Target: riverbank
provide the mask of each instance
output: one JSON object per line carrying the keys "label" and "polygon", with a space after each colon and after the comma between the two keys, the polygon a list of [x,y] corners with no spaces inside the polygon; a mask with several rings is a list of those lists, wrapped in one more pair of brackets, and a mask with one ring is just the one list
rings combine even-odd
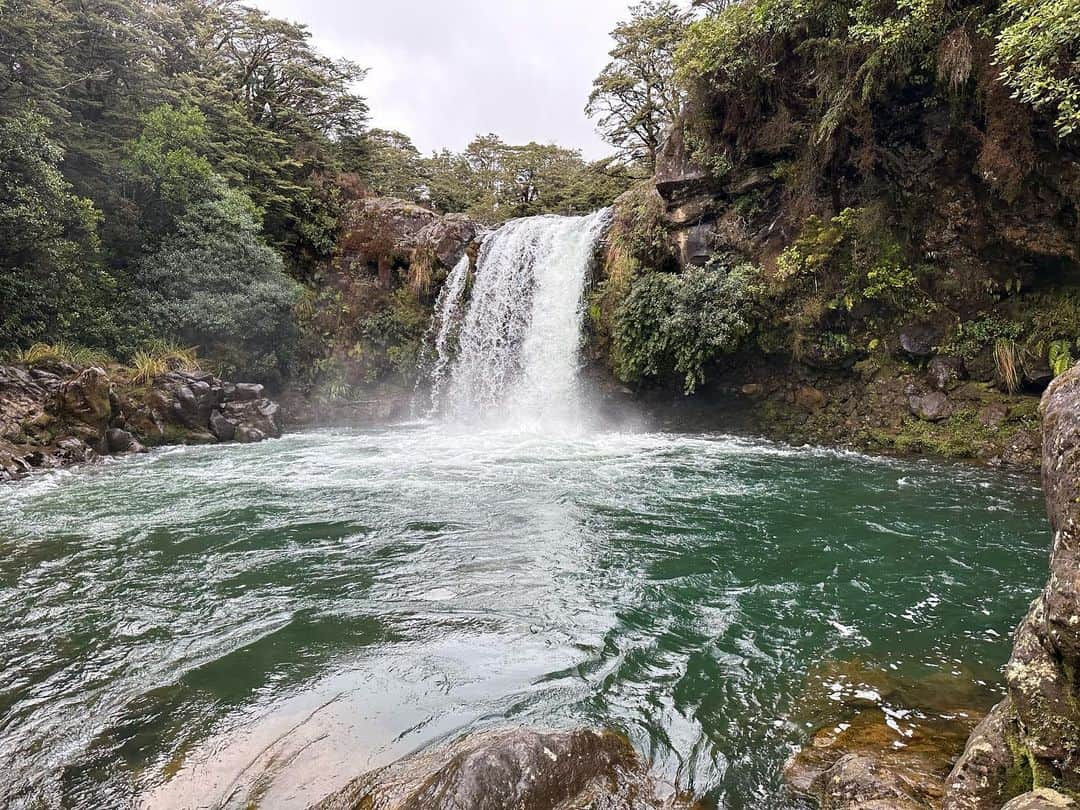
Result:
{"label": "riverbank", "polygon": [[35,471],[94,461],[102,457],[145,452],[147,448],[177,444],[250,443],[281,435],[279,405],[266,397],[263,385],[224,382],[206,371],[175,369],[143,380],[123,368],[78,367],[56,359],[36,365],[0,367],[0,482],[15,480]]}

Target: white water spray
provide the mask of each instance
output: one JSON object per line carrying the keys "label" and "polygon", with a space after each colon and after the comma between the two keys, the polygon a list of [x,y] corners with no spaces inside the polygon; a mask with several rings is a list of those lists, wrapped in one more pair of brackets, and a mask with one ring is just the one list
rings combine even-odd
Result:
{"label": "white water spray", "polygon": [[432,328],[436,356],[429,375],[433,413],[458,421],[500,420],[517,425],[579,423],[583,415],[583,400],[579,378],[584,293],[594,247],[610,222],[610,209],[584,217],[541,216],[511,221],[487,238],[481,249],[470,295],[466,295],[469,265],[466,258],[451,271],[438,302]]}

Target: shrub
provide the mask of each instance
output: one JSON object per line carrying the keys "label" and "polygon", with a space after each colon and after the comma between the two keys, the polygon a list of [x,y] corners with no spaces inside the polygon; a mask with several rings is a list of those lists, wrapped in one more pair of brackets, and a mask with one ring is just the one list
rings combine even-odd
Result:
{"label": "shrub", "polygon": [[730,269],[714,267],[689,269],[680,274],[650,273],[638,279],[616,311],[613,332],[616,373],[624,382],[634,382],[671,371],[683,375],[685,392],[692,393],[705,379],[705,365],[720,356],[737,350],[751,329],[751,314],[758,292],[759,271],[752,266],[744,265]]}
{"label": "shrub", "polygon": [[137,278],[140,298],[145,302],[146,314],[154,332],[185,345],[199,345],[221,364],[223,373],[240,373],[262,378],[273,377],[282,366],[294,338],[292,310],[298,296],[298,286],[287,277],[281,257],[262,240],[250,202],[241,194],[218,184],[216,198],[194,204],[180,220],[178,230],[140,262]]}
{"label": "shrub", "polygon": [[998,36],[995,57],[1001,68],[1001,80],[1013,91],[1014,96],[1038,109],[1049,109],[1055,114],[1055,128],[1062,137],[1075,133],[1080,127],[1080,62],[1077,57],[1080,47],[1080,5],[1073,0],[1006,0],[1003,10],[1007,23]]}

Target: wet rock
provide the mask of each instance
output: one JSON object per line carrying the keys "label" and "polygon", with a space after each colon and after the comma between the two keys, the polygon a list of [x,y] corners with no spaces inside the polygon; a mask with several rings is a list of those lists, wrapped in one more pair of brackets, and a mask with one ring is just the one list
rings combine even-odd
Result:
{"label": "wet rock", "polygon": [[899,344],[904,354],[913,359],[924,359],[932,355],[943,336],[943,332],[937,325],[925,323],[916,323],[908,326],[901,331],[899,337]]}
{"label": "wet rock", "polygon": [[268,434],[257,428],[247,424],[243,424],[236,427],[234,435],[234,440],[241,444],[261,442],[268,438]]}
{"label": "wet rock", "polygon": [[111,392],[112,384],[105,372],[101,368],[90,367],[63,382],[59,387],[57,393],[57,408],[62,415],[75,419],[95,429],[104,431],[110,420],[112,413]]}
{"label": "wet rock", "polygon": [[[55,454],[61,461],[68,463],[77,463],[89,461],[96,455],[93,449],[85,442],[77,438],[69,437],[57,442]],[[35,466],[42,466],[45,459],[41,459]]]}
{"label": "wet rock", "polygon": [[[973,736],[950,776],[944,803],[945,810],[991,810],[1031,789],[1048,789],[1069,795],[1080,794],[1080,705],[1076,698],[1076,673],[1080,668],[1080,368],[1074,368],[1053,381],[1043,399],[1042,471],[1053,538],[1049,580],[1042,594],[1036,599],[1014,636],[1013,653],[1006,671],[1008,696]],[[1023,799],[1028,803],[1055,799],[1050,793]]]}
{"label": "wet rock", "polygon": [[225,417],[218,409],[212,412],[210,419],[210,428],[212,433],[221,441],[226,442],[231,441],[235,438],[236,432],[236,425]]}
{"label": "wet rock", "polygon": [[940,391],[934,391],[924,394],[917,394],[910,396],[908,402],[911,413],[924,421],[933,422],[941,421],[951,416],[954,410],[947,396]]}
{"label": "wet rock", "polygon": [[142,453],[147,451],[131,433],[125,430],[116,428],[113,428],[107,431],[106,437],[108,448],[110,453]]}
{"label": "wet rock", "polygon": [[450,214],[442,217],[419,231],[416,235],[417,250],[429,250],[445,269],[449,269],[454,267],[466,253],[470,245],[474,243],[481,234],[481,227],[463,214]]}
{"label": "wet rock", "polygon": [[665,799],[626,739],[613,733],[585,730],[542,732],[525,729],[505,729],[475,733],[444,747],[413,755],[357,779],[343,790],[316,805],[316,810],[479,810],[601,808],[605,810],[656,810],[692,807],[672,794]]}
{"label": "wet rock", "polygon": [[929,363],[927,371],[929,383],[936,389],[945,392],[953,390],[959,383],[967,377],[966,366],[961,358],[944,356],[935,356]]}

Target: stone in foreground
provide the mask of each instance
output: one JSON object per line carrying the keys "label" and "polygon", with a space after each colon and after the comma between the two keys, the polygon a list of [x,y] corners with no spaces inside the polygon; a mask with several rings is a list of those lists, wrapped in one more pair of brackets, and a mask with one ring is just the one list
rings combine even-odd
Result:
{"label": "stone in foreground", "polygon": [[474,733],[439,749],[415,754],[360,778],[316,806],[316,810],[508,810],[675,810],[694,806],[673,795],[659,796],[660,785],[651,777],[627,740],[616,733],[584,729],[548,732],[513,728]]}

